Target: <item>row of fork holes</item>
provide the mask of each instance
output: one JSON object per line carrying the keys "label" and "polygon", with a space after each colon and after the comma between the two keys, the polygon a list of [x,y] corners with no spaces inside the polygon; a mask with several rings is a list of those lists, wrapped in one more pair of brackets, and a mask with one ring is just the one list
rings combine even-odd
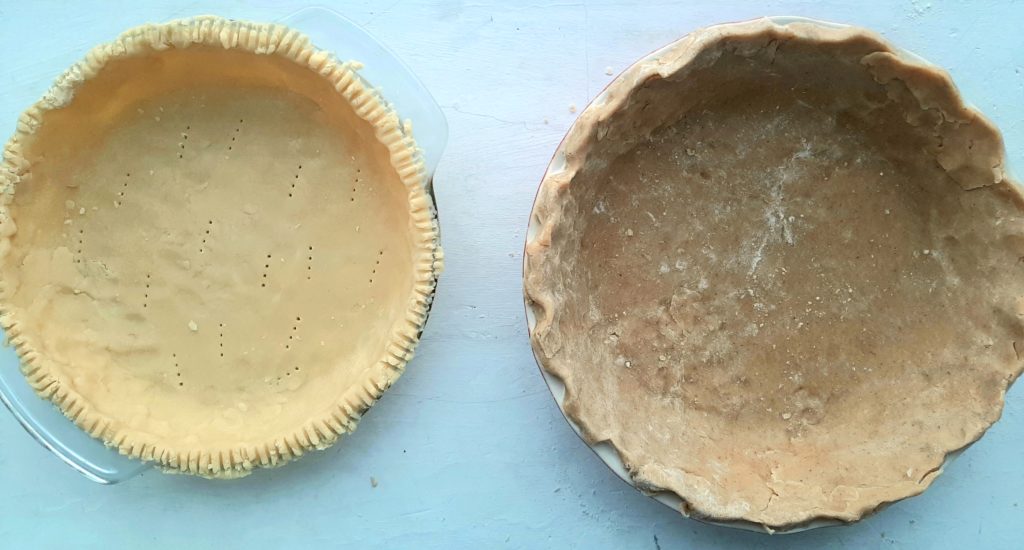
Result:
{"label": "row of fork holes", "polygon": [[380,265],[383,254],[383,249],[378,250],[378,255],[375,261],[374,267],[372,268],[371,275],[369,279],[369,283],[373,285],[374,279],[375,274],[376,276],[377,268]]}
{"label": "row of fork holes", "polygon": [[297,183],[299,182],[300,176],[299,172],[303,169],[302,164],[298,165],[297,171],[294,175],[294,179],[290,185],[290,189],[288,193],[288,197],[292,198],[296,189]]}
{"label": "row of fork holes", "polygon": [[129,180],[131,176],[131,173],[126,173],[125,178],[122,184],[122,188],[117,194],[121,199],[125,198],[127,190],[129,184]]}
{"label": "row of fork holes", "polygon": [[191,128],[189,124],[185,128],[185,132],[182,133],[182,141],[178,143],[179,149],[177,156],[178,159],[183,159],[186,146],[186,142],[189,137],[188,131],[189,132]]}
{"label": "row of fork holes", "polygon": [[76,249],[78,257],[75,260],[76,263],[82,263],[83,259],[84,233],[84,229],[80,228],[78,232],[77,249]]}
{"label": "row of fork holes", "polygon": [[[352,187],[352,194],[350,198],[350,202],[355,202],[355,195],[357,190],[356,186]],[[357,186],[360,182],[360,179],[358,175],[354,178],[354,182]],[[357,168],[355,173],[359,174],[361,173],[361,169]]]}
{"label": "row of fork holes", "polygon": [[[290,371],[286,370],[284,374],[285,377],[290,377],[293,371],[298,372],[300,371],[300,367],[294,365]],[[280,383],[283,379],[282,376],[278,376],[267,383],[272,384]]]}
{"label": "row of fork holes", "polygon": [[301,321],[301,317],[296,315],[295,322],[291,328],[291,332],[288,337],[288,341],[284,345],[285,350],[290,350],[292,344],[296,339],[298,330],[298,326]]}
{"label": "row of fork holes", "polygon": [[[285,350],[291,350],[291,343],[297,339],[298,333],[298,328],[301,321],[301,316],[296,316],[295,322],[292,326],[292,330],[288,337],[288,343],[284,344]],[[285,377],[290,377],[293,371],[296,372],[300,371],[300,367],[294,365],[290,371],[285,370]],[[278,376],[275,381],[280,382],[282,377]]]}
{"label": "row of fork holes", "polygon": [[207,240],[210,237],[212,228],[214,223],[213,220],[208,220],[208,225],[205,231],[204,235],[201,240],[201,245],[199,248],[199,253],[204,253],[206,248]]}
{"label": "row of fork holes", "polygon": [[234,130],[234,134],[229,141],[231,142],[228,146],[228,151],[232,151],[234,144],[237,140],[237,137],[239,137],[241,126],[244,122],[244,119],[239,119],[239,125]]}

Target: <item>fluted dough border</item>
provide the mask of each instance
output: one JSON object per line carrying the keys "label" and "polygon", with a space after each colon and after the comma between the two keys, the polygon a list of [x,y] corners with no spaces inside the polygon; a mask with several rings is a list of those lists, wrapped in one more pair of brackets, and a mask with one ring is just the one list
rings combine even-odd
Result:
{"label": "fluted dough border", "polygon": [[408,124],[401,121],[390,105],[357,74],[358,61],[339,62],[333,55],[312,45],[308,37],[282,25],[236,21],[213,16],[201,16],[158,24],[149,24],[130,29],[109,43],[99,45],[59,77],[47,93],[20,116],[15,133],[4,148],[0,169],[0,263],[6,259],[16,227],[8,209],[18,185],[31,179],[31,165],[23,154],[23,143],[37,130],[46,112],[70,104],[78,87],[101,71],[110,61],[154,51],[200,45],[284,57],[320,75],[351,105],[357,115],[372,125],[377,139],[388,149],[392,166],[407,189],[413,244],[413,290],[403,318],[396,323],[383,357],[367,369],[362,382],[348,389],[330,410],[320,412],[293,431],[268,441],[232,448],[177,448],[101,413],[54,372],[46,357],[36,351],[18,326],[19,309],[8,303],[6,285],[0,279],[0,322],[19,357],[24,375],[38,394],[54,402],[79,427],[125,455],[157,464],[163,470],[219,478],[241,477],[256,468],[278,466],[311,450],[327,448],[343,435],[353,431],[362,414],[396,381],[413,355],[432,303],[436,282],[443,267],[436,214],[426,190],[427,176],[423,159]]}

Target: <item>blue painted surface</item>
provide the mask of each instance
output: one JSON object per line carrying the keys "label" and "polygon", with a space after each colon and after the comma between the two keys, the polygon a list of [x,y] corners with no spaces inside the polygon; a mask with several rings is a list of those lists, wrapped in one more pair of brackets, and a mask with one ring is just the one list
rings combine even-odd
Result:
{"label": "blue painted surface", "polygon": [[[400,548],[555,547],[608,548],[680,547],[825,548],[1024,548],[1024,388],[1011,389],[1003,419],[946,471],[924,495],[897,504],[859,524],[775,538],[685,520],[617,480],[567,427],[541,380],[531,356],[523,319],[520,272],[525,224],[537,184],[554,148],[575,116],[568,106],[582,107],[618,72],[637,58],[697,27],[769,14],[796,14],[864,25],[949,70],[965,95],[1003,129],[1012,166],[1020,176],[1024,167],[1024,10],[1022,2],[765,2],[650,2],[637,7],[609,1],[534,5],[481,2],[345,2],[333,6],[360,23],[397,52],[425,82],[448,114],[452,137],[435,179],[448,265],[424,339],[407,373],[369,413],[356,433],[328,451],[313,454],[292,465],[230,483],[150,473],[114,487],[96,485],[65,466],[25,434],[10,415],[0,411],[0,548],[53,547],[69,540],[82,547],[164,546],[278,548],[316,543]],[[154,0],[73,4],[0,0],[0,123],[8,134],[18,113],[42,94],[56,75],[94,45],[137,23],[205,13],[260,20],[276,20],[304,5],[297,2],[211,2]]]}

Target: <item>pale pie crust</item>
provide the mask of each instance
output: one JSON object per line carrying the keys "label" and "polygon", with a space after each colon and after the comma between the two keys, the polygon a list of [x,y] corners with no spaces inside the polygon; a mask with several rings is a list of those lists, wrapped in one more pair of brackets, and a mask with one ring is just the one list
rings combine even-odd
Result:
{"label": "pale pie crust", "polygon": [[203,17],[135,28],[95,49],[60,78],[49,93],[21,117],[17,132],[5,148],[1,176],[2,321],[31,385],[89,433],[130,456],[153,462],[167,470],[213,477],[238,477],[257,467],[278,465],[315,448],[324,448],[355,427],[360,416],[398,378],[417,344],[442,264],[435,213],[426,193],[424,165],[409,128],[357,75],[355,63],[341,63],[295,31],[279,26]]}
{"label": "pale pie crust", "polygon": [[700,30],[624,73],[571,129],[540,189],[533,216],[538,232],[528,243],[524,289],[538,319],[531,340],[542,367],[565,382],[564,409],[590,442],[608,442],[615,448],[637,485],[649,491],[672,491],[684,499],[683,512],[711,520],[751,522],[773,529],[793,528],[820,519],[857,520],[881,505],[920,493],[936,478],[948,454],[973,442],[999,417],[1007,387],[1021,373],[1024,338],[1024,198],[1004,172],[1003,144],[996,128],[961,100],[947,73],[899,52],[872,32],[802,23],[783,26],[762,20]]}

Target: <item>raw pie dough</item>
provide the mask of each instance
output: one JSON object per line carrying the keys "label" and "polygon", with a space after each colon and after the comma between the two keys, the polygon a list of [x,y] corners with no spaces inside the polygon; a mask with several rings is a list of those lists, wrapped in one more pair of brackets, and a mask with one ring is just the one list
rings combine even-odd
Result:
{"label": "raw pie dough", "polygon": [[1000,415],[1007,386],[1021,373],[1024,348],[1024,198],[1003,170],[1003,149],[998,129],[962,102],[947,74],[897,52],[873,33],[801,23],[784,27],[762,20],[711,28],[689,36],[619,78],[572,128],[540,190],[534,213],[537,233],[527,245],[526,295],[538,318],[531,338],[542,367],[566,383],[565,411],[591,442],[610,442],[640,488],[675,492],[685,501],[683,512],[714,520],[750,522],[780,530],[824,518],[854,521],[885,503],[920,493],[936,478],[948,453],[976,441]]}
{"label": "raw pie dough", "polygon": [[425,172],[413,139],[391,109],[360,81],[352,66],[312,47],[306,37],[284,27],[204,17],[137,28],[98,48],[67,72],[44,98],[22,116],[0,170],[4,201],[0,212],[3,327],[21,357],[26,378],[81,427],[127,454],[182,472],[217,477],[242,476],[254,467],[277,465],[314,448],[323,448],[354,428],[361,414],[398,378],[419,338],[441,265],[435,216],[425,190]]}

